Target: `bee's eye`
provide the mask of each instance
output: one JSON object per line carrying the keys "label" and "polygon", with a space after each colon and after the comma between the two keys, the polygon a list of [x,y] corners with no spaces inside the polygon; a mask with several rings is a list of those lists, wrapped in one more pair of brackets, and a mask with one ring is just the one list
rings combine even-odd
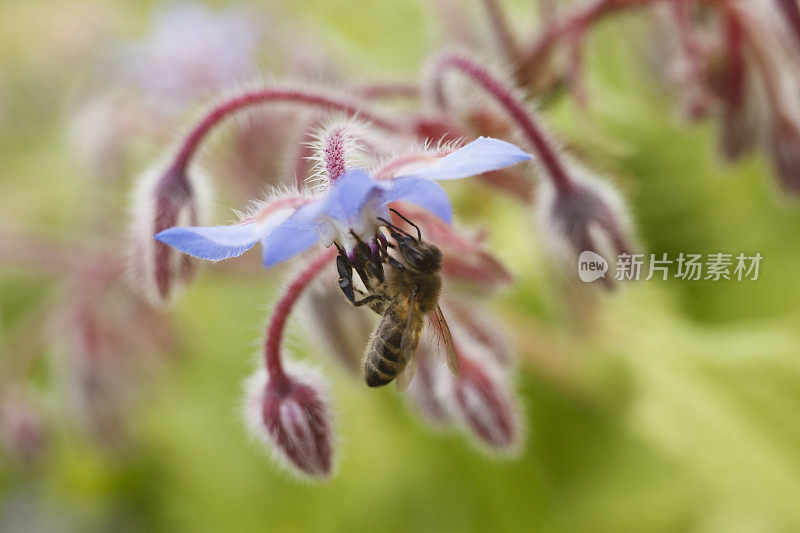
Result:
{"label": "bee's eye", "polygon": [[406,261],[412,268],[417,269],[421,269],[427,267],[427,259],[426,255],[422,253],[418,250],[414,248],[406,248],[403,255]]}

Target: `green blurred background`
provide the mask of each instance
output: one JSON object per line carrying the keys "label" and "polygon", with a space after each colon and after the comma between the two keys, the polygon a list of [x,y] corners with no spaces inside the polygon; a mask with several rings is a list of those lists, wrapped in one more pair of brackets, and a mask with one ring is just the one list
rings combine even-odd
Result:
{"label": "green blurred background", "polygon": [[[657,253],[761,252],[763,258],[759,281],[691,282],[673,280],[632,283],[610,295],[565,288],[546,256],[527,209],[501,195],[487,201],[467,185],[457,190],[456,216],[463,221],[477,219],[491,229],[491,245],[512,268],[519,282],[493,305],[515,336],[519,361],[517,385],[527,421],[525,448],[519,459],[504,461],[486,456],[457,433],[437,434],[418,422],[392,388],[376,395],[307,344],[298,320],[292,327],[292,346],[325,369],[333,386],[339,441],[339,473],[325,484],[299,483],[277,469],[240,424],[241,381],[252,371],[256,344],[275,289],[288,273],[253,271],[242,276],[211,266],[176,303],[172,316],[179,339],[171,355],[139,385],[144,393],[127,414],[131,426],[122,444],[102,447],[56,415],[43,459],[31,468],[0,460],[0,529],[20,527],[56,530],[281,531],[375,530],[400,531],[786,531],[800,529],[800,238],[800,207],[782,198],[773,185],[771,171],[760,155],[728,167],[717,158],[714,126],[704,123],[688,126],[677,120],[669,96],[644,66],[647,23],[636,15],[604,23],[590,38],[586,60],[590,112],[582,114],[568,97],[553,98],[542,110],[560,134],[619,185],[630,205],[642,250]],[[103,88],[96,64],[112,41],[146,35],[154,2],[83,0],[2,0],[0,10],[0,225],[67,242],[109,245],[89,224],[93,210],[111,212],[110,231],[124,232],[130,177],[99,194],[64,139],[72,102],[90,86]],[[270,28],[300,27],[333,46],[345,71],[357,79],[415,79],[427,54],[442,44],[438,22],[425,1],[312,0],[287,3],[249,3],[266,9]],[[12,337],[58,290],[50,276],[28,268],[0,265],[0,339]],[[56,352],[47,347],[32,376],[49,412],[58,413],[59,395],[49,385],[48,368]],[[137,147],[132,173],[159,155],[158,146]],[[227,220],[238,199],[222,194],[217,220]],[[507,5],[527,26],[531,7],[521,0]],[[281,74],[270,51],[265,50],[261,69]],[[478,14],[476,2],[466,2],[466,13]]]}

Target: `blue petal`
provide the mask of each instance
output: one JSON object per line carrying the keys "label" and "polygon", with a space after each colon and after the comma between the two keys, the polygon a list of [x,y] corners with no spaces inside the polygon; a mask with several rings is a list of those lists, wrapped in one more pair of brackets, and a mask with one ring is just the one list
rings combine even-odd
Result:
{"label": "blue petal", "polygon": [[280,226],[273,231],[262,240],[262,259],[264,267],[271,267],[313,247],[318,241],[318,235],[315,229],[299,229]]}
{"label": "blue petal", "polygon": [[212,261],[216,261],[239,256],[254,246],[261,237],[258,225],[253,223],[235,225],[203,227],[196,226],[176,227],[169,228],[157,234],[155,239],[192,256]]}
{"label": "blue petal", "polygon": [[265,267],[271,267],[296,255],[312,247],[318,240],[317,225],[325,207],[325,202],[315,202],[302,207],[262,239],[262,259]]}
{"label": "blue petal", "polygon": [[452,222],[452,206],[446,193],[442,187],[434,181],[416,177],[403,177],[385,181],[391,187],[381,196],[381,202],[388,203],[399,200],[413,203],[429,211],[448,223]]}
{"label": "blue petal", "polygon": [[480,137],[474,141],[429,165],[404,176],[424,178],[432,180],[450,180],[468,177],[503,168],[531,159],[532,156],[510,143],[494,138]]}
{"label": "blue petal", "polygon": [[382,188],[364,169],[356,168],[347,172],[334,182],[327,197],[324,201],[323,212],[334,219],[347,220],[358,214],[366,202],[374,195],[379,194]]}

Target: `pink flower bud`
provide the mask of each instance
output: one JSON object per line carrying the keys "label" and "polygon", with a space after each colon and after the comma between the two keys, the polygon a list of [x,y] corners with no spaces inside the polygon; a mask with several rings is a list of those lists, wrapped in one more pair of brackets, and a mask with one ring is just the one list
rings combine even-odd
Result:
{"label": "pink flower bud", "polygon": [[328,408],[327,392],[322,380],[314,373],[307,370],[296,371],[292,374],[277,375],[267,379],[265,371],[259,371],[248,383],[246,414],[251,431],[258,436],[274,451],[274,457],[291,471],[314,478],[327,478],[332,474],[334,445],[331,415]]}
{"label": "pink flower bud", "polygon": [[[629,235],[629,226],[628,217],[622,201],[616,191],[607,183],[581,174],[578,166],[572,174],[578,178],[570,191],[559,191],[545,182],[541,188],[538,200],[538,214],[549,245],[556,256],[569,264],[585,251],[591,251],[599,254],[613,264],[620,253],[631,253],[632,247]],[[610,277],[605,277],[607,287],[611,282]]]}
{"label": "pink flower bud", "polygon": [[35,463],[45,448],[45,433],[44,424],[30,398],[18,388],[11,388],[0,401],[0,442],[11,456],[28,465]]}
{"label": "pink flower bud", "polygon": [[132,232],[131,269],[134,285],[155,305],[164,304],[192,278],[195,266],[192,258],[163,243],[156,241],[153,236],[163,230],[175,226],[200,225],[204,216],[204,208],[207,203],[206,181],[195,174],[189,174],[171,165],[166,171],[152,170],[145,173],[138,183],[132,207]]}
{"label": "pink flower bud", "polygon": [[435,359],[435,349],[431,344],[430,337],[425,337],[419,345],[416,360],[416,369],[413,379],[405,393],[406,396],[414,408],[425,421],[436,428],[441,428],[451,422],[451,408],[444,393],[443,380],[447,379],[443,374],[450,371],[445,367],[444,361]]}
{"label": "pink flower bud", "polygon": [[734,161],[754,147],[758,137],[759,118],[758,105],[751,79],[752,74],[744,52],[744,42],[741,25],[735,17],[729,17],[725,26],[725,47],[723,56],[719,61],[720,65],[719,70],[713,78],[712,86],[718,95],[721,104],[720,147],[723,156],[729,161]]}
{"label": "pink flower bud", "polygon": [[489,313],[485,312],[483,308],[468,300],[448,298],[446,304],[446,314],[454,338],[469,341],[471,346],[485,354],[487,359],[505,368],[510,366],[514,358],[511,346],[509,342],[509,333],[504,326]]}
{"label": "pink flower bud", "polygon": [[472,434],[494,451],[509,454],[513,454],[518,451],[522,433],[522,425],[514,393],[505,373],[494,365],[482,361],[477,358],[467,357],[460,351],[460,376],[451,379],[451,393],[456,410]]}
{"label": "pink flower bud", "polygon": [[800,127],[792,121],[778,117],[771,133],[770,146],[773,163],[780,184],[784,191],[793,195],[800,195]]}
{"label": "pink flower bud", "polygon": [[740,109],[734,109],[726,108],[720,118],[720,133],[719,148],[724,158],[728,161],[734,161],[752,150],[758,138],[758,115],[751,103]]}

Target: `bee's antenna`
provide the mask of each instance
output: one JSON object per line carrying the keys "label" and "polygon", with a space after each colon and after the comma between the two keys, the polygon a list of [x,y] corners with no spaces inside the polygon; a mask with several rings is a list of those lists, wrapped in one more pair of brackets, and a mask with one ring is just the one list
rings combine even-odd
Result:
{"label": "bee's antenna", "polygon": [[384,224],[390,231],[390,232],[394,238],[397,235],[404,234],[408,236],[413,238],[409,233],[405,231],[393,224],[389,221],[381,217],[380,216],[377,220]]}
{"label": "bee's antenna", "polygon": [[421,231],[419,227],[403,215],[400,212],[393,208],[389,208],[389,210],[398,216],[406,222],[411,226],[417,231],[418,236],[417,240],[421,242]]}

